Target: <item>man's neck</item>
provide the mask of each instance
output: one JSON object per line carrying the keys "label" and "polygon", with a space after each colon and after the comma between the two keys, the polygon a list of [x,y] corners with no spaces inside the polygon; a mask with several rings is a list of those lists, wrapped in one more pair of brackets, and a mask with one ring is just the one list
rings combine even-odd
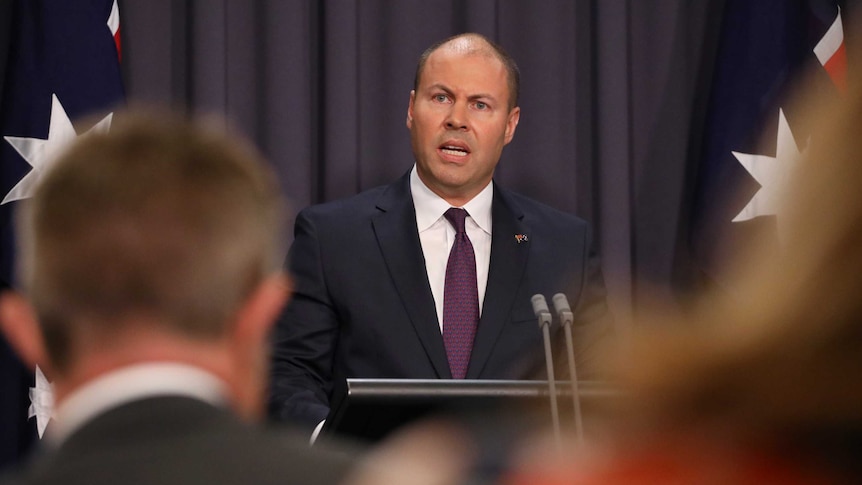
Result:
{"label": "man's neck", "polygon": [[198,368],[225,382],[230,382],[232,377],[226,352],[219,342],[199,341],[187,338],[180,338],[160,332],[135,332],[127,336],[112,336],[110,342],[94,341],[80,346],[75,350],[70,367],[55,379],[55,399],[58,404],[69,394],[104,375],[132,366],[156,363],[173,363]]}
{"label": "man's neck", "polygon": [[448,203],[451,207],[462,207],[466,205],[491,184],[491,178],[485,184],[470,188],[466,188],[448,189],[437,184],[431,183],[422,173],[418,166],[414,165],[414,171],[422,185],[430,191]]}

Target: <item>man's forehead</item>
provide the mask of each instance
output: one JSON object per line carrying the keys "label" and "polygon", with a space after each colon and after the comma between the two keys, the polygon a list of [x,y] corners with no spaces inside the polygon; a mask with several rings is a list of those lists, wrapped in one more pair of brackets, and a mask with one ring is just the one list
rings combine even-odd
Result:
{"label": "man's forehead", "polygon": [[488,62],[492,69],[496,68],[502,72],[506,70],[504,65],[489,49],[449,49],[444,46],[432,53],[429,57],[424,67],[423,71],[434,70],[442,65],[478,59]]}
{"label": "man's forehead", "polygon": [[443,56],[444,55],[469,56],[474,55],[496,59],[497,57],[488,43],[481,40],[470,37],[460,37],[443,44],[429,56],[429,60],[437,55]]}
{"label": "man's forehead", "polygon": [[[456,80],[451,77],[454,68],[456,78],[464,78],[456,74],[465,74],[472,71],[473,80],[482,84],[474,88],[466,90],[480,92],[484,95],[490,95],[488,81],[492,78],[499,78],[503,85],[499,87],[506,92],[496,92],[493,98],[508,99],[512,103],[512,73],[508,68],[506,62],[490,43],[482,37],[468,35],[449,40],[432,51],[420,65],[421,69],[417,74],[416,90],[424,90],[434,85],[447,84]],[[482,61],[478,63],[470,61],[478,59]]]}
{"label": "man's forehead", "polygon": [[[429,57],[418,87],[421,91],[441,89],[451,92],[457,92],[472,97],[484,97],[493,99],[506,100],[509,95],[509,88],[504,67],[495,57],[472,52],[468,53],[454,52],[441,53],[438,58]],[[480,63],[468,62],[469,59],[481,59]],[[459,63],[462,59],[468,63]]]}
{"label": "man's forehead", "polygon": [[488,44],[472,37],[466,36],[462,37],[456,38],[442,44],[438,50],[446,49],[457,52],[466,54],[475,51],[483,50],[487,51],[489,48]]}

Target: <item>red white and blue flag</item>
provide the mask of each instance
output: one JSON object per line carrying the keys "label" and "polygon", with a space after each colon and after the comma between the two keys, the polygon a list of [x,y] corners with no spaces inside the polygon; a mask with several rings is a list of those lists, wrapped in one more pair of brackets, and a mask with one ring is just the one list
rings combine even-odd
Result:
{"label": "red white and blue flag", "polygon": [[[0,283],[3,289],[13,287],[14,247],[13,207],[21,200],[29,197],[41,174],[49,168],[59,150],[74,137],[91,129],[106,129],[110,122],[110,113],[125,99],[119,65],[120,53],[119,33],[120,19],[116,0],[13,0],[3,4],[0,14],[7,15],[6,29],[0,43],[0,202]],[[0,468],[18,460],[36,434],[44,429],[45,417],[50,399],[44,380],[34,383],[34,374],[25,369],[0,336]],[[81,126],[82,120],[101,120],[93,126]]]}
{"label": "red white and blue flag", "polygon": [[832,0],[726,0],[719,35],[700,151],[696,153],[697,174],[689,236],[689,247],[696,262],[712,282],[720,283],[721,268],[729,252],[740,247],[765,224],[776,225],[776,238],[780,237],[781,216],[778,204],[784,181],[800,155],[805,152],[810,137],[801,118],[807,115],[791,102],[802,80],[808,81],[807,89],[818,90],[822,96],[841,96],[847,87],[847,54],[844,39],[845,2]]}

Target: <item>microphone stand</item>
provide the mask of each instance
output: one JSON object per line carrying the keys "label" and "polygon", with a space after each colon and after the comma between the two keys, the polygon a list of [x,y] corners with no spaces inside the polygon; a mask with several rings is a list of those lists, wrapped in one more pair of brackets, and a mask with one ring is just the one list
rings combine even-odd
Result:
{"label": "microphone stand", "polygon": [[563,293],[558,293],[552,297],[553,304],[558,314],[564,330],[567,350],[567,356],[571,385],[575,424],[577,440],[579,444],[583,444],[583,426],[582,413],[580,404],[579,385],[577,374],[572,332],[573,320],[573,314],[566,297]]}
{"label": "microphone stand", "polygon": [[531,299],[534,312],[538,320],[538,324],[542,330],[544,343],[546,365],[547,369],[550,404],[552,423],[555,441],[558,449],[562,449],[561,430],[559,412],[557,402],[557,396],[556,381],[554,375],[554,370],[550,337],[550,327],[552,318],[544,296],[540,294],[536,294]]}

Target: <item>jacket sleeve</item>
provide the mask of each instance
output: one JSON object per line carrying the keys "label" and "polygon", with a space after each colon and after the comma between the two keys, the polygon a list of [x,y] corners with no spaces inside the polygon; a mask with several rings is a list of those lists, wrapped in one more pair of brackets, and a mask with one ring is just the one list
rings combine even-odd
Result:
{"label": "jacket sleeve", "polygon": [[581,276],[579,297],[577,302],[572,302],[574,315],[573,338],[575,345],[578,378],[587,380],[601,378],[600,366],[603,355],[611,350],[616,340],[613,325],[613,318],[608,308],[607,299],[607,294],[599,258],[594,251],[589,228],[585,233],[584,251],[584,270]]}
{"label": "jacket sleeve", "polygon": [[329,411],[328,397],[333,385],[332,366],[338,335],[338,317],[330,298],[323,266],[323,258],[316,224],[306,210],[297,215],[294,233],[294,241],[287,257],[286,266],[294,281],[295,290],[291,300],[276,325],[273,336],[273,348],[271,374],[269,413],[274,420],[312,428],[325,418]]}

